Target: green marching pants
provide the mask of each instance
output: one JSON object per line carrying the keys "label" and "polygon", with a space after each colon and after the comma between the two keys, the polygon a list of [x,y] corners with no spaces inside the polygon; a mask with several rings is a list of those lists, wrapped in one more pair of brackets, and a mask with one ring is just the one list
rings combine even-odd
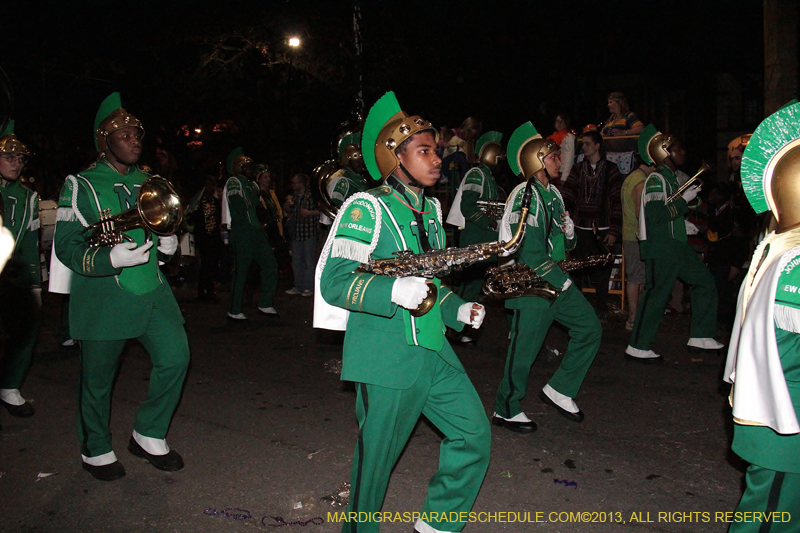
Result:
{"label": "green marching pants", "polygon": [[[188,343],[184,327],[169,320],[160,309],[155,308],[145,332],[138,339],[149,354],[153,367],[150,375],[148,395],[145,401],[141,403],[137,412],[134,428],[141,435],[156,439],[164,439],[181,395],[184,380],[190,359]],[[81,341],[81,368],[78,404],[78,432],[82,455],[89,457],[99,456],[112,451],[111,435],[109,427],[111,394],[120,356],[126,343],[126,339],[103,341]]]}
{"label": "green marching pants", "polygon": [[645,261],[646,277],[645,289],[640,298],[631,338],[629,343],[634,349],[651,350],[675,281],[679,279],[693,286],[691,293],[692,318],[690,328],[690,338],[714,338],[716,334],[717,294],[714,278],[695,252],[688,244],[682,243],[676,246],[671,246],[656,257]]}
{"label": "green marching pants", "polygon": [[[359,433],[353,460],[349,512],[361,513],[366,518],[381,510],[390,475],[421,414],[445,435],[440,448],[439,469],[429,481],[426,499],[421,513],[447,513],[445,520],[425,521],[440,531],[461,531],[464,526],[457,513],[463,518],[471,509],[488,467],[491,441],[491,431],[485,411],[478,395],[466,374],[455,369],[443,361],[435,352],[431,352],[413,386],[405,390],[397,390],[357,382],[356,412],[359,426]],[[344,522],[342,533],[374,533],[379,531],[381,522],[367,519]],[[448,344],[443,349],[451,349]]]}
{"label": "green marching pants", "polygon": [[[780,472],[756,466],[751,464],[747,469],[746,480],[747,487],[735,512],[740,513],[738,521],[735,514],[729,533],[795,533],[800,532],[800,474]],[[771,519],[764,519],[763,512]],[[756,515],[761,519],[755,520]]]}
{"label": "green marching pants", "polygon": [[601,342],[602,328],[593,308],[578,289],[573,284],[548,307],[547,300],[541,299],[543,306],[535,308],[514,309],[511,328],[511,337],[504,374],[495,399],[495,411],[500,417],[511,418],[522,412],[520,402],[525,397],[530,370],[539,352],[551,325],[554,320],[569,328],[570,339],[567,350],[559,367],[548,383],[553,389],[571,398],[575,398],[587,372],[593,361]]}
{"label": "green marching pants", "polygon": [[239,236],[234,229],[232,236],[232,244],[235,264],[231,292],[231,302],[230,313],[234,315],[242,312],[242,302],[246,283],[251,263],[255,261],[260,267],[261,279],[261,286],[258,307],[264,308],[272,307],[277,288],[278,270],[278,265],[265,233],[261,231],[248,231],[245,235]]}
{"label": "green marching pants", "polygon": [[19,389],[24,381],[32,362],[33,351],[38,335],[40,323],[40,312],[34,296],[29,287],[19,287],[13,284],[2,281],[0,285],[0,327],[8,338],[0,351],[0,389]]}

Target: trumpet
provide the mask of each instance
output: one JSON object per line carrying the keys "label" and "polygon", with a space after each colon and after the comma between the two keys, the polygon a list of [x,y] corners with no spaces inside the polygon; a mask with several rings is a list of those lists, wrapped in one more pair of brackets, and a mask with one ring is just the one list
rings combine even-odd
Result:
{"label": "trumpet", "polygon": [[695,185],[694,181],[700,182],[700,186],[703,183],[699,180],[699,176],[703,173],[708,171],[712,168],[704,161],[702,161],[702,165],[695,175],[689,178],[684,184],[679,187],[677,191],[668,198],[667,202],[671,202],[678,198],[685,190],[694,185]]}
{"label": "trumpet", "polygon": [[[521,202],[521,214],[520,221],[513,236],[506,242],[498,241],[476,244],[461,248],[453,247],[416,254],[408,250],[394,252],[394,258],[373,260],[360,266],[357,271],[396,277],[418,276],[430,279],[437,275],[447,274],[454,270],[460,270],[477,262],[502,253],[512,253],[517,250],[523,239],[532,196],[532,177],[527,184]],[[417,317],[422,316],[432,309],[436,302],[439,290],[430,282],[428,294],[418,308],[409,311],[411,315]]]}
{"label": "trumpet", "polygon": [[145,232],[145,237],[148,241],[152,233],[160,236],[173,235],[180,225],[182,217],[182,209],[180,200],[178,195],[168,180],[159,176],[152,176],[142,183],[136,205],[117,215],[112,215],[110,209],[101,210],[98,222],[86,228],[86,232],[90,233],[89,240],[92,246],[113,246],[124,241],[132,242],[133,239],[123,233],[141,227]]}

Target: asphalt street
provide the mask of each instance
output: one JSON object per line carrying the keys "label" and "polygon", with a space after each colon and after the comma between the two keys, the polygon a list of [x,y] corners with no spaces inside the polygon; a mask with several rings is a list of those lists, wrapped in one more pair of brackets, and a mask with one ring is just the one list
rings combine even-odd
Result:
{"label": "asphalt street", "polygon": [[[285,295],[283,283],[275,305],[282,315],[277,320],[257,315],[254,302],[244,309],[251,319],[244,326],[226,321],[227,293],[218,303],[198,302],[191,287],[175,290],[185,318],[193,358],[181,402],[168,435],[169,445],[183,455],[187,467],[175,474],[160,471],[126,451],[136,408],[147,392],[150,363],[138,342],[128,342],[114,391],[111,424],[115,451],[127,470],[127,477],[113,482],[99,482],[82,470],[76,433],[76,391],[80,351],[60,348],[55,339],[60,307],[58,296],[46,293],[43,326],[30,373],[22,391],[38,410],[33,418],[17,419],[0,412],[0,530],[12,532],[222,532],[279,531],[305,533],[340,531],[335,517],[344,510],[329,499],[349,478],[356,433],[353,386],[340,381],[336,369],[341,357],[341,336],[311,328],[312,298]],[[622,317],[604,326],[603,344],[576,400],[587,416],[582,424],[571,423],[538,399],[538,393],[558,364],[567,342],[566,332],[554,327],[533,369],[523,408],[540,426],[534,434],[522,435],[494,426],[491,464],[465,532],[571,531],[724,532],[741,494],[744,466],[730,451],[732,427],[726,387],[719,379],[725,354],[687,352],[688,316],[665,316],[655,348],[666,362],[653,366],[624,360],[623,352],[629,338]],[[413,528],[408,518],[422,507],[428,478],[436,471],[441,434],[422,419],[394,471],[383,510],[391,513],[381,531],[409,533]],[[506,355],[508,327],[501,305],[491,304],[477,347],[455,346],[490,416]]]}

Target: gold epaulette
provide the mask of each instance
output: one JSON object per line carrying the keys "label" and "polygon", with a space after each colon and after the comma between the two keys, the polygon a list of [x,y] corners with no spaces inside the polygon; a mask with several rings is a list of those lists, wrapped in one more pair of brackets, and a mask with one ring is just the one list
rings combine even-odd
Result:
{"label": "gold epaulette", "polygon": [[392,190],[391,186],[385,185],[380,186],[369,190],[367,192],[372,195],[377,197],[390,195]]}

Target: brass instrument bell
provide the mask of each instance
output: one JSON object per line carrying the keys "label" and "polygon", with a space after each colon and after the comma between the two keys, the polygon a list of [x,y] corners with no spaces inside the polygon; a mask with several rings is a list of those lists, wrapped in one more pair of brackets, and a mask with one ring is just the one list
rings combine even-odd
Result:
{"label": "brass instrument bell", "polygon": [[708,171],[712,168],[704,161],[702,161],[702,164],[699,170],[682,185],[678,189],[675,193],[674,193],[668,198],[667,202],[671,202],[678,198],[687,189],[695,184],[695,182],[700,182],[699,185],[703,183],[699,180],[699,176],[703,173]]}
{"label": "brass instrument bell", "polygon": [[142,183],[136,205],[117,215],[111,215],[110,210],[103,210],[100,214],[100,218],[98,222],[88,227],[86,231],[91,231],[90,241],[93,246],[113,246],[133,239],[123,233],[138,228],[143,228],[147,241],[152,233],[161,236],[167,236],[175,233],[179,226],[182,218],[182,206],[178,195],[168,180],[159,176],[153,176]]}

